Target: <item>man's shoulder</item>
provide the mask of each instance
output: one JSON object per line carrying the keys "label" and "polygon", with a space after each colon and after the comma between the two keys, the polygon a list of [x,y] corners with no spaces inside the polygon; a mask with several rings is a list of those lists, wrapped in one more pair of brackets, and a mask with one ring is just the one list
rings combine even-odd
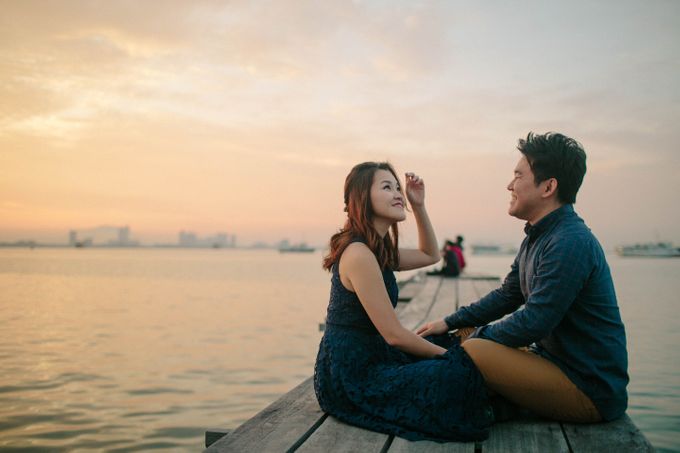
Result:
{"label": "man's shoulder", "polygon": [[557,223],[552,235],[568,236],[577,239],[589,241],[595,239],[594,235],[583,219],[579,215],[572,211],[571,215],[565,216]]}
{"label": "man's shoulder", "polygon": [[599,241],[590,229],[580,217],[576,216],[566,219],[558,225],[552,233],[547,239],[545,246],[544,253],[552,252],[568,254],[574,256],[599,256],[604,254]]}

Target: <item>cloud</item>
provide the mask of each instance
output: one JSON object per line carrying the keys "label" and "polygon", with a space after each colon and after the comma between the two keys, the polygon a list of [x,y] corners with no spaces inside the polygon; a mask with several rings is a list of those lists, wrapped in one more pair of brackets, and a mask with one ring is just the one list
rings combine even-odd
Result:
{"label": "cloud", "polygon": [[[503,204],[503,170],[493,169],[494,180],[483,172],[514,157],[516,140],[530,131],[560,130],[581,140],[589,154],[591,169],[607,182],[643,163],[677,169],[678,70],[680,33],[674,23],[679,7],[674,2],[653,4],[572,2],[568,5],[447,2],[331,2],[215,1],[185,2],[180,0],[158,3],[123,1],[7,2],[0,20],[0,137],[3,199],[40,209],[67,225],[71,218],[96,223],[128,214],[151,228],[155,214],[159,225],[178,225],[185,219],[200,219],[206,225],[224,215],[245,228],[292,218],[287,209],[311,225],[320,223],[300,206],[330,218],[334,199],[348,169],[359,161],[389,159],[444,180],[457,168],[465,168],[459,192],[483,178],[486,188],[471,196],[485,220]],[[669,183],[654,177],[653,170],[645,171],[643,184],[659,193],[669,192]],[[289,192],[308,196],[306,203],[280,195]],[[488,195],[494,203],[479,203]]]}

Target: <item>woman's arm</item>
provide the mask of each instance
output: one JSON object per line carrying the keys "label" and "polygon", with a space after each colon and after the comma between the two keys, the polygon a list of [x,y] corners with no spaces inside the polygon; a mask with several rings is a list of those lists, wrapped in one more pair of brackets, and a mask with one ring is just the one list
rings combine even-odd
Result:
{"label": "woman's arm", "polygon": [[349,245],[342,254],[339,265],[340,277],[344,286],[356,293],[362,305],[376,328],[387,343],[407,353],[421,357],[431,357],[447,352],[444,348],[431,343],[402,326],[398,319],[390,302],[378,263],[374,255],[368,247],[362,243],[356,242]]}
{"label": "woman's arm", "polygon": [[418,232],[418,249],[399,249],[400,257],[399,270],[410,270],[435,264],[440,261],[441,257],[435,234],[424,204],[425,193],[424,182],[420,177],[411,173],[406,173],[406,195],[413,211],[417,226]]}

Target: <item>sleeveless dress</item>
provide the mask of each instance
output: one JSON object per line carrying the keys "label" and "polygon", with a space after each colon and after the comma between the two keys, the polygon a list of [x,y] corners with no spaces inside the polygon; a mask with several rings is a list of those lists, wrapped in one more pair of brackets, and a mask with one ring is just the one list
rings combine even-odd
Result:
{"label": "sleeveless dress", "polygon": [[[372,323],[355,293],[345,288],[340,279],[337,262],[332,269],[331,289],[325,331],[320,343],[314,371],[314,388],[321,408],[341,421],[375,431],[394,435],[411,440],[458,441],[482,440],[486,438],[493,418],[482,376],[455,337],[448,335],[428,337],[428,340],[446,348],[447,352],[432,359],[423,359],[403,352],[387,344]],[[392,270],[384,270],[383,277],[393,308],[397,304],[398,287]]]}

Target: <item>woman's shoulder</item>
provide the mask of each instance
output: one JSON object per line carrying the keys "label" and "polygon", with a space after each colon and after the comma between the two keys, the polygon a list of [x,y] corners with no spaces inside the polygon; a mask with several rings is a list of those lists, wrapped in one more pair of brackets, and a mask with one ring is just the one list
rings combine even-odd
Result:
{"label": "woman's shoulder", "polygon": [[361,241],[353,241],[347,245],[340,258],[342,260],[344,259],[345,261],[349,260],[353,261],[358,259],[361,260],[367,259],[371,259],[371,258],[375,260],[375,256],[371,250],[365,242]]}
{"label": "woman's shoulder", "polygon": [[342,253],[339,260],[339,265],[345,269],[352,268],[367,271],[375,266],[378,266],[377,258],[373,252],[366,243],[358,241],[349,244]]}

